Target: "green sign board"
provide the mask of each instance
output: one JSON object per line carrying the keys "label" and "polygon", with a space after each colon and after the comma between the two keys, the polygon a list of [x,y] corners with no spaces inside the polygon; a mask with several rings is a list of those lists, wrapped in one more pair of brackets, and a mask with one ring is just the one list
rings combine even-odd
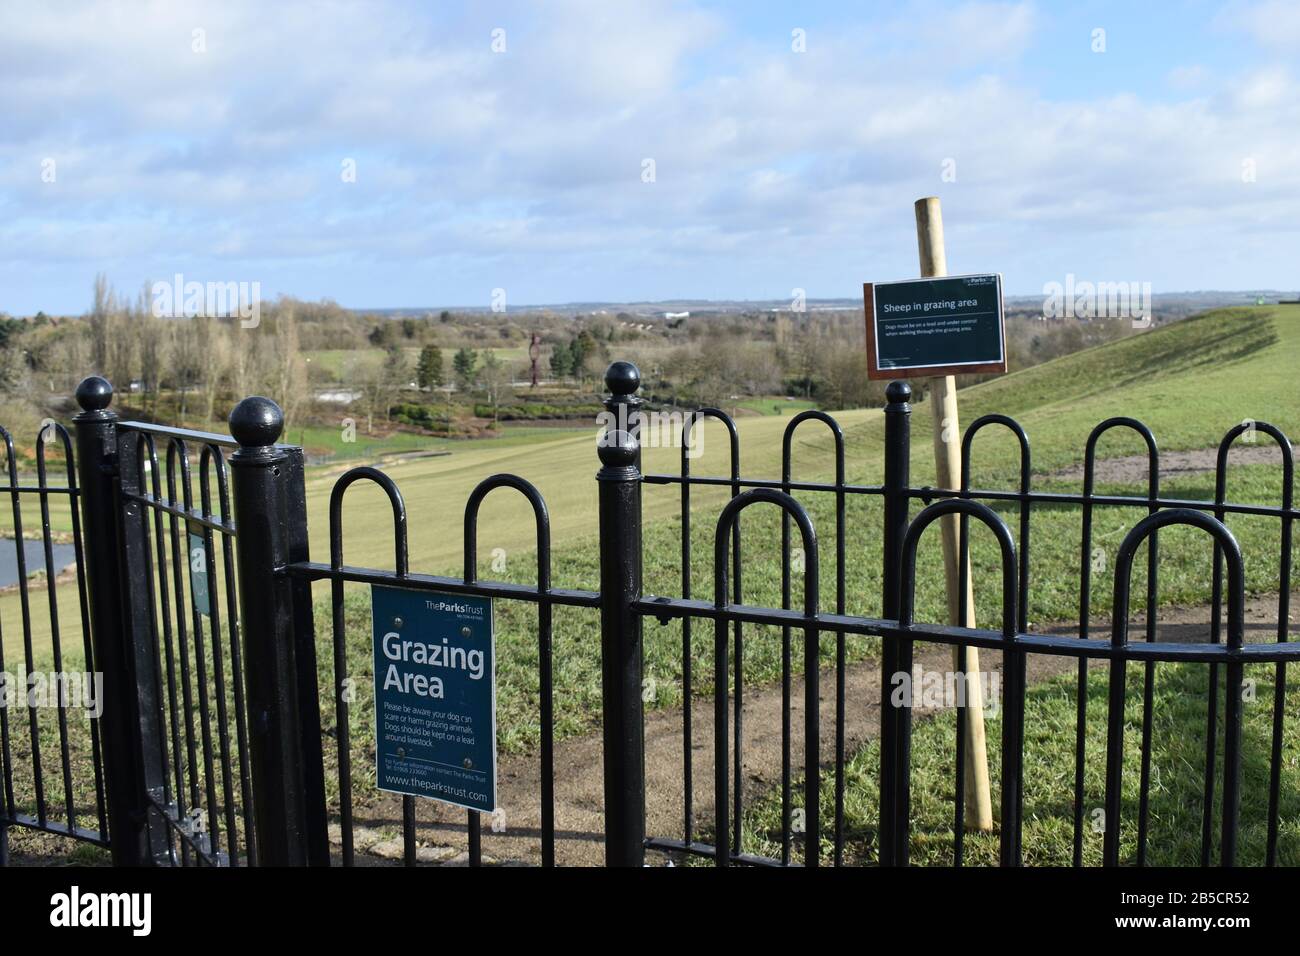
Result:
{"label": "green sign board", "polygon": [[375,585],[372,589],[377,785],[382,790],[431,798],[453,805],[490,813],[496,809],[496,719],[493,610],[491,599]]}
{"label": "green sign board", "polygon": [[994,274],[919,279],[884,283],[868,283],[864,286],[869,378],[880,379],[912,376],[935,376],[1006,371],[1001,276]]}

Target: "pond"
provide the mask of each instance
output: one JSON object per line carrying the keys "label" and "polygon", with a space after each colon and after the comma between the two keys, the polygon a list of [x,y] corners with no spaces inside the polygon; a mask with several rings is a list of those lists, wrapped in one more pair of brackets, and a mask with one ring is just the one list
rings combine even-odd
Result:
{"label": "pond", "polygon": [[[0,587],[9,587],[18,583],[18,554],[14,539],[10,538],[0,538]],[[44,544],[38,540],[23,540],[23,545],[28,576],[45,568]],[[52,547],[54,563],[56,573],[75,563],[75,548],[73,544],[54,543]]]}

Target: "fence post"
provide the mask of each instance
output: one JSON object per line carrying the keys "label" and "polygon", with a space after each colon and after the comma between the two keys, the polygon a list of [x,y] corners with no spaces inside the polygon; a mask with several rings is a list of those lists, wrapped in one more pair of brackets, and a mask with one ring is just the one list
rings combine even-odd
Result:
{"label": "fence post", "polygon": [[[893,678],[898,673],[910,674],[912,666],[911,643],[885,637],[882,652],[881,760],[880,779],[880,864],[885,865],[905,864],[907,860],[911,708],[892,706]],[[908,524],[910,500],[907,494],[910,477],[910,409],[911,388],[905,381],[893,380],[886,388],[883,498],[884,516],[882,567],[882,618],[898,621],[900,615],[901,551]]]}
{"label": "fence post", "polygon": [[634,395],[640,384],[639,370],[629,362],[614,362],[604,377],[610,393],[606,401],[607,417],[613,416],[599,442],[598,453],[602,466],[597,475],[599,494],[600,601],[602,642],[602,686],[606,865],[611,866],[642,866],[644,862],[645,808],[644,779],[644,735],[642,697],[642,618],[630,605],[641,596],[642,574],[641,481],[638,438],[635,419],[641,400]]}
{"label": "fence post", "polygon": [[[162,749],[156,659],[147,589],[131,586],[144,583],[147,568],[142,527],[127,522],[141,515],[139,503],[122,501],[123,484],[117,445],[117,415],[108,408],[114,393],[111,384],[100,376],[84,378],[75,391],[82,412],[74,418],[81,516],[94,666],[103,676],[100,728],[111,852],[116,866],[144,866],[168,862],[169,844],[164,820],[150,797],[151,784],[161,800]],[[128,462],[134,480],[126,492],[139,492],[139,468]],[[138,569],[133,579],[122,571],[127,568]]]}
{"label": "fence post", "polygon": [[319,709],[315,691],[314,642],[308,588],[288,578],[284,567],[305,553],[305,528],[294,526],[304,521],[301,460],[292,449],[275,447],[283,426],[283,413],[271,399],[253,396],[240,402],[230,414],[229,427],[240,447],[231,457],[239,594],[249,732],[249,759],[259,865],[279,866],[328,864],[328,851],[320,754]]}

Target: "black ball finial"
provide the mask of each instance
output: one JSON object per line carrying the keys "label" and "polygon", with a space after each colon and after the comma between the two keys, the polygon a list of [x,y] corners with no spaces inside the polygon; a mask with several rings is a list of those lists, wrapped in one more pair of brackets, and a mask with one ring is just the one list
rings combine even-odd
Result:
{"label": "black ball finial", "polygon": [[612,468],[626,468],[635,465],[638,449],[638,444],[635,438],[627,431],[619,429],[609,431],[602,435],[600,441],[598,449],[598,455],[602,464]]}
{"label": "black ball finial", "polygon": [[900,404],[907,403],[911,398],[912,394],[912,390],[909,384],[905,381],[895,379],[890,382],[886,389],[886,397],[889,403],[894,404]]}
{"label": "black ball finial", "polygon": [[609,366],[605,375],[605,382],[611,394],[617,396],[629,396],[634,394],[640,386],[641,380],[639,369],[632,363],[624,361],[616,361]]}
{"label": "black ball finial", "polygon": [[274,445],[281,433],[284,423],[283,413],[279,406],[271,399],[254,395],[239,402],[231,412],[228,421],[232,436],[244,447],[260,447]]}
{"label": "black ball finial", "polygon": [[91,376],[82,380],[76,388],[75,397],[80,407],[87,412],[101,411],[109,407],[113,394],[113,388],[108,380],[100,376]]}

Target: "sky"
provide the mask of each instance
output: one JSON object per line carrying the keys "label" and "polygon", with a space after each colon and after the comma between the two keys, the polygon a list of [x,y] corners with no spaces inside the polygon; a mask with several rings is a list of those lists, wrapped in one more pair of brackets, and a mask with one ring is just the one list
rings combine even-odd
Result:
{"label": "sky", "polygon": [[88,308],[96,272],[129,294],[155,280],[258,283],[263,299],[282,293],[362,308],[631,301],[856,297],[863,283],[917,275],[913,200],[934,194],[942,200],[950,273],[1002,272],[1007,294],[1036,295],[1051,281],[1150,281],[1155,292],[1300,287],[1300,1],[1005,3],[885,2],[397,2],[41,3],[7,0],[0,7],[0,312],[77,314]]}

